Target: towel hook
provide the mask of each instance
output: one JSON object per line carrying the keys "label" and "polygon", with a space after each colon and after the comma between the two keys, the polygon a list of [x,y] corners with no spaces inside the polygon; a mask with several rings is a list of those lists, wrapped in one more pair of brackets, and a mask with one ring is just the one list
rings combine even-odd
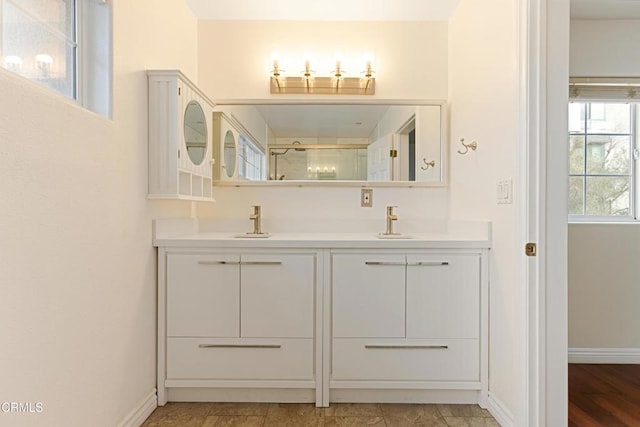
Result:
{"label": "towel hook", "polygon": [[435,167],[435,160],[431,160],[430,162],[427,162],[426,158],[423,158],[424,166],[421,166],[422,171],[423,170],[427,170],[431,167]]}
{"label": "towel hook", "polygon": [[462,155],[464,155],[468,153],[469,149],[473,150],[474,152],[477,148],[477,143],[476,141],[472,141],[472,142],[467,144],[464,142],[464,138],[461,138],[460,140],[461,144],[465,147],[465,151],[457,150],[458,153]]}

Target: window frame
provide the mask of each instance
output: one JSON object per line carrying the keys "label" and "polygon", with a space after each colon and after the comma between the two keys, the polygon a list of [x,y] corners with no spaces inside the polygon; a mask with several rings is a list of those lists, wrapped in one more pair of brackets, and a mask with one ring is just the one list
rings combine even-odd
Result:
{"label": "window frame", "polygon": [[[629,138],[630,140],[630,180],[631,188],[629,192],[629,215],[620,216],[610,215],[603,215],[569,214],[568,219],[569,223],[639,223],[640,221],[638,216],[640,208],[638,205],[640,189],[640,168],[638,160],[640,153],[640,139],[638,132],[640,129],[640,101],[635,99],[604,98],[594,97],[571,97],[568,104],[575,103],[583,103],[589,105],[594,103],[603,104],[629,104],[630,108]],[[567,150],[569,147],[569,143],[572,136],[584,135],[585,139],[585,161],[586,163],[587,135],[605,135],[601,133],[588,133],[585,122],[585,128],[583,133],[574,133],[569,131],[567,137]],[[568,169],[567,179],[576,176],[581,177],[600,176],[597,174],[588,174],[585,168],[584,174],[573,174]],[[585,185],[584,204],[586,207],[586,187]],[[585,111],[585,120],[589,119]],[[569,201],[569,194],[567,194],[567,204]],[[607,135],[617,136],[612,133]]]}
{"label": "window frame", "polygon": [[[17,78],[26,80],[51,93],[108,119],[112,119],[113,97],[113,44],[112,9],[111,2],[107,0],[72,0],[74,14],[72,26],[74,33],[74,62],[70,68],[73,72],[73,94],[70,96],[27,76],[5,69],[0,63],[0,69]],[[0,43],[1,41],[2,20],[0,15]],[[19,0],[6,0],[14,4]],[[0,12],[3,7],[0,3]],[[39,18],[38,23],[42,24]]]}
{"label": "window frame", "polygon": [[[238,149],[238,173],[241,178],[248,181],[263,180],[266,178],[266,154],[260,145],[254,142],[254,141],[243,134],[241,134],[239,138]],[[253,171],[257,171],[260,176],[259,178],[247,178],[249,165]],[[249,161],[249,150],[255,156],[259,157],[259,163],[254,163]]]}

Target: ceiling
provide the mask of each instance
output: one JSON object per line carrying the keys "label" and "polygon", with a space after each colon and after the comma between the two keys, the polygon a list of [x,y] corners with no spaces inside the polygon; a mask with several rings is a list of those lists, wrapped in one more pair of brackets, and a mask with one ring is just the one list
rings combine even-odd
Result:
{"label": "ceiling", "polygon": [[390,105],[324,105],[262,105],[256,107],[265,120],[276,137],[334,137],[357,138],[367,138],[384,115]]}
{"label": "ceiling", "polygon": [[571,0],[571,17],[575,19],[640,19],[640,0]]}
{"label": "ceiling", "polygon": [[[198,20],[277,20],[320,21],[417,21],[449,20],[460,0],[325,0],[319,1],[285,0],[184,0]],[[571,0],[571,17],[578,19],[640,19],[640,0]]]}
{"label": "ceiling", "polygon": [[197,19],[204,20],[288,20],[311,21],[440,21],[449,19],[460,0],[306,0],[185,0]]}

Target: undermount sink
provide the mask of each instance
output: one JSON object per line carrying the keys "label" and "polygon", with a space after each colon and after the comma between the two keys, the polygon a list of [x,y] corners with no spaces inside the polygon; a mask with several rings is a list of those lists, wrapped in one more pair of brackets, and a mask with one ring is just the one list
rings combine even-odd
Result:
{"label": "undermount sink", "polygon": [[234,235],[234,238],[268,238],[272,236],[268,233],[252,233],[248,232],[246,233],[238,234]]}
{"label": "undermount sink", "polygon": [[380,233],[376,235],[377,238],[382,239],[411,239],[414,237],[409,235],[397,233],[398,234],[388,234]]}

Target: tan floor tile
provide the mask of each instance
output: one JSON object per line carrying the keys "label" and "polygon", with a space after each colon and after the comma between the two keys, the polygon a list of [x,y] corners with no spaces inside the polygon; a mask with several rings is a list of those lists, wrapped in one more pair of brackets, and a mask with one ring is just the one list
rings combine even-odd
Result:
{"label": "tan floor tile", "polygon": [[275,427],[308,427],[323,426],[324,417],[312,415],[304,416],[271,415],[269,415],[265,418],[265,422],[264,426]]}
{"label": "tan floor tile", "polygon": [[485,417],[444,417],[445,420],[448,426],[453,427],[501,427],[494,419]]}
{"label": "tan floor tile", "polygon": [[222,415],[220,416],[208,416],[202,427],[260,427],[264,425],[265,416],[248,416],[240,415],[238,416]]}
{"label": "tan floor tile", "polygon": [[347,416],[372,417],[379,417],[383,415],[379,404],[372,404],[366,403],[362,404],[342,403],[335,403],[324,409],[324,416],[340,417]]}
{"label": "tan floor tile", "polygon": [[441,415],[431,414],[424,414],[418,417],[394,416],[385,416],[386,426],[389,427],[425,426],[432,427],[447,427],[447,424],[445,420]]}
{"label": "tan floor tile", "polygon": [[197,416],[201,415],[204,416],[208,415],[213,403],[187,402],[169,402],[163,406],[158,406],[152,415],[163,416],[178,414],[188,414],[193,416]]}
{"label": "tan floor tile", "polygon": [[438,409],[443,416],[448,417],[483,417],[492,418],[491,414],[486,410],[477,405],[469,404],[450,404],[446,405],[441,404],[437,405]]}
{"label": "tan floor tile", "polygon": [[307,403],[302,404],[294,403],[277,403],[279,404],[274,404],[270,407],[267,416],[309,416],[322,417],[324,412],[323,408],[316,407],[315,404]]}
{"label": "tan floor tile", "polygon": [[350,427],[363,426],[375,426],[382,427],[386,425],[384,417],[348,416],[327,416],[324,420],[324,427],[335,426],[339,426],[343,427],[346,426]]}
{"label": "tan floor tile", "polygon": [[437,405],[433,404],[380,404],[381,409],[385,417],[388,416],[400,417],[415,418],[426,414],[435,415],[440,415]]}
{"label": "tan floor tile", "polygon": [[154,417],[150,417],[143,423],[142,427],[167,427],[171,426],[176,427],[202,427],[208,417],[204,416],[194,416],[187,413],[185,414],[172,414],[161,417],[158,416]]}
{"label": "tan floor tile", "polygon": [[267,415],[269,408],[274,405],[270,403],[212,403],[208,415],[232,415],[239,416],[237,415],[265,416]]}

